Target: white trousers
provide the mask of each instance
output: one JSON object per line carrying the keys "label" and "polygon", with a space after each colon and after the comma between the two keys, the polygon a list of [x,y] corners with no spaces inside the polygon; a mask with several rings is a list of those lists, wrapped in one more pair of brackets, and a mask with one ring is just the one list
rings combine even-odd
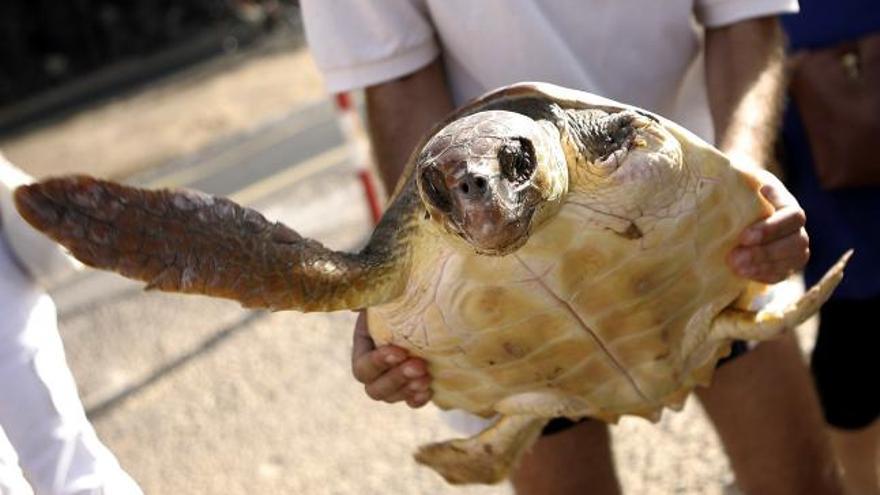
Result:
{"label": "white trousers", "polygon": [[90,494],[125,495],[142,493],[138,486],[122,469],[113,454],[100,442],[86,417],[76,389],[75,383],[67,364],[57,326],[56,308],[50,297],[35,285],[14,261],[9,246],[0,234],[0,495],[38,494]]}

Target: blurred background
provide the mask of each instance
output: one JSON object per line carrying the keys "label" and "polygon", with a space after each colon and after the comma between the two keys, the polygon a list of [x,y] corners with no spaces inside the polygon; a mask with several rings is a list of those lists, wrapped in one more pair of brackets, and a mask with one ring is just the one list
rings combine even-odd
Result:
{"label": "blurred background", "polygon": [[[79,172],[151,187],[187,187],[231,197],[336,248],[357,249],[371,231],[372,220],[361,177],[363,155],[346,140],[347,116],[324,88],[306,48],[296,2],[225,0],[5,0],[0,3],[0,149],[14,163],[36,177]],[[508,494],[509,487],[451,488],[409,457],[418,444],[455,435],[431,406],[415,411],[370,401],[349,372],[352,313],[312,314],[250,312],[226,301],[143,292],[139,286],[107,273],[85,272],[53,288],[67,354],[87,410],[100,435],[147,493],[449,494]],[[733,494],[731,474],[714,433],[693,399],[681,413],[666,412],[658,425],[628,418],[613,428],[617,464],[626,493]]]}

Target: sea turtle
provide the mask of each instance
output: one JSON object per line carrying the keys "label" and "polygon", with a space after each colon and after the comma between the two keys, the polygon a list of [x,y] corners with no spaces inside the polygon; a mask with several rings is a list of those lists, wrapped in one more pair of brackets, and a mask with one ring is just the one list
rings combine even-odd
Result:
{"label": "sea turtle", "polygon": [[525,83],[498,89],[461,108],[435,127],[416,148],[389,207],[365,248],[356,254],[333,251],[226,199],[180,190],[147,191],[81,176],[51,179],[16,190],[16,207],[30,223],[64,245],[84,263],[147,282],[150,289],[205,294],[239,300],[245,307],[315,311],[367,308],[371,336],[378,342],[400,345],[429,363],[436,405],[498,419],[479,435],[423,446],[415,456],[454,483],[501,481],[550,418],[588,416],[612,422],[625,413],[656,419],[664,407],[678,408],[695,385],[708,385],[717,361],[728,353],[731,339],[767,339],[813,315],[839,282],[848,253],[804,296],[771,309],[759,296],[767,287],[736,276],[724,261],[743,228],[772,213],[756,176],[678,125],[640,109],[588,94],[546,84]]}

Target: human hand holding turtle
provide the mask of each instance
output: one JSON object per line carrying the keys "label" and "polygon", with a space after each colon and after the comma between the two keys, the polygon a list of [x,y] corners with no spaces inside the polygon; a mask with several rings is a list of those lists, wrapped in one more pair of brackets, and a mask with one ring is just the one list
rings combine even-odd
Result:
{"label": "human hand holding turtle", "polygon": [[366,395],[375,400],[391,403],[405,401],[410,407],[417,408],[422,407],[430,401],[432,394],[430,387],[431,378],[427,370],[427,363],[421,358],[411,357],[405,349],[391,345],[384,345],[377,348],[369,333],[364,312],[359,312],[354,331],[352,354],[352,371],[355,378],[365,386]]}
{"label": "human hand holding turtle", "polygon": [[770,216],[751,225],[742,232],[739,238],[740,245],[731,251],[728,261],[736,273],[742,277],[765,283],[777,283],[803,268],[809,259],[809,240],[805,227],[805,213],[795,198],[774,174],[761,169],[757,174],[764,184],[759,192],[774,206],[775,210]]}

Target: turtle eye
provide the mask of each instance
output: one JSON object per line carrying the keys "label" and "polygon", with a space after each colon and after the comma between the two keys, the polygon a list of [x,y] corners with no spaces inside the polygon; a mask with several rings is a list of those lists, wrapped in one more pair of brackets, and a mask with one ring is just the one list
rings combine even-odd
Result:
{"label": "turtle eye", "polygon": [[523,183],[531,177],[535,169],[536,163],[534,149],[532,143],[528,139],[522,138],[517,138],[501,147],[498,154],[498,159],[500,166],[502,175],[509,181],[519,184]]}
{"label": "turtle eye", "polygon": [[443,175],[440,171],[433,167],[428,167],[422,172],[421,176],[422,188],[427,198],[435,208],[445,213],[449,213],[452,209],[452,205],[448,188],[446,187]]}

